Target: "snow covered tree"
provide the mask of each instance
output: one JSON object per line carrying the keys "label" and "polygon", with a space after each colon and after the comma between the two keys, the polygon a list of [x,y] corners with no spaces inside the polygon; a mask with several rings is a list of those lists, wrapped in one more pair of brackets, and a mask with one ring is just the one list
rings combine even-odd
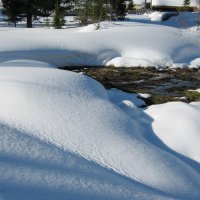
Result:
{"label": "snow covered tree", "polygon": [[59,0],[57,0],[55,4],[55,7],[53,21],[53,26],[57,29],[61,29],[62,27],[63,26],[64,26],[66,21],[65,20],[65,13],[64,13],[65,11],[63,7],[61,5],[61,1]]}

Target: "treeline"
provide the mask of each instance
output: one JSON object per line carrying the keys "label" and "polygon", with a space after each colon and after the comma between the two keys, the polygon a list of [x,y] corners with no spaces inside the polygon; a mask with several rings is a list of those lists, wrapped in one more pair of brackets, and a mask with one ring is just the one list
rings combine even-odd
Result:
{"label": "treeline", "polygon": [[[53,16],[53,24],[55,28],[60,28],[66,23],[64,18],[67,12],[72,12],[76,15],[76,19],[78,20],[81,25],[86,25],[92,23],[98,23],[103,20],[114,20],[118,19],[123,20],[126,14],[127,5],[125,0],[43,0],[2,0],[2,3],[5,10],[5,14],[7,15],[7,21],[16,25],[19,22],[26,19],[27,24],[27,28],[32,28],[33,24],[33,21],[39,17],[46,17]],[[132,0],[130,0],[130,4],[132,4]]]}

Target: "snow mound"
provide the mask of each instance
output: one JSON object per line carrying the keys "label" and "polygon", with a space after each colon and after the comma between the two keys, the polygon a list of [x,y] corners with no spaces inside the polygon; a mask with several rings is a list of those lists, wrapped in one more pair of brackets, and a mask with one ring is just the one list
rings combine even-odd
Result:
{"label": "snow mound", "polygon": [[160,21],[161,22],[162,21],[165,14],[164,12],[160,12],[156,11],[157,12],[152,12],[152,13],[148,15],[150,17],[151,21]]}
{"label": "snow mound", "polygon": [[194,68],[200,68],[200,58],[197,58],[192,61],[191,62],[189,67]]}
{"label": "snow mound", "polygon": [[114,88],[109,90],[107,90],[110,101],[117,105],[120,105],[123,101],[127,101],[131,102],[133,106],[130,107],[135,107],[135,106],[139,107],[144,106],[146,105],[144,101],[138,97],[140,97],[140,95],[136,94],[127,93]]}
{"label": "snow mound", "polygon": [[0,67],[2,66],[6,67],[4,66],[9,67],[30,67],[28,66],[34,67],[49,68],[56,68],[56,67],[48,63],[43,62],[39,61],[31,60],[10,60],[12,61],[8,61],[6,62],[0,63]]}
{"label": "snow mound", "polygon": [[200,163],[200,112],[191,105],[184,103],[178,102],[173,103],[167,103],[162,105],[158,105],[152,106],[147,109],[146,113],[152,117],[154,121],[152,125],[153,126],[153,130],[158,138],[165,144],[169,147],[175,151],[196,161]]}
{"label": "snow mound", "polygon": [[78,32],[92,32],[97,30],[97,28],[94,24],[90,24],[90,25],[85,26],[81,28],[80,29]]}
{"label": "snow mound", "polygon": [[131,58],[122,57],[118,57],[113,59],[106,63],[108,64],[105,65],[109,66],[122,67],[126,66],[127,67],[141,67],[139,66],[146,67],[150,67],[156,65],[154,64],[150,61],[145,59]]}
{"label": "snow mound", "polygon": [[[51,145],[56,146],[62,149],[66,152],[70,152],[83,158],[114,171],[126,177],[139,184],[143,184],[146,187],[154,188],[159,193],[171,195],[182,198],[197,198],[200,194],[200,175],[191,167],[173,155],[155,146],[146,140],[143,136],[143,129],[137,121],[127,115],[118,107],[109,101],[106,90],[97,82],[88,77],[70,72],[65,72],[57,69],[39,68],[30,68],[0,67],[0,78],[1,82],[0,87],[0,128],[3,138],[7,131],[6,127],[19,131],[23,137],[27,136],[44,141]],[[14,181],[19,181],[20,167],[15,171],[4,166],[1,176]],[[38,175],[30,178],[32,187],[40,180],[42,176]],[[129,105],[128,111],[133,108],[135,108],[125,101],[125,106]],[[8,160],[9,153],[8,153],[4,159]],[[26,177],[22,181],[26,184]],[[17,144],[10,142],[12,146]],[[26,175],[29,172],[23,171]]]}
{"label": "snow mound", "polygon": [[[166,22],[152,21],[147,16],[129,15],[127,21],[117,22],[112,23],[108,22],[102,22],[100,30],[94,31],[95,25],[90,25],[85,27],[55,30],[40,28],[31,29],[13,28],[0,28],[0,62],[4,62],[12,60],[37,60],[42,62],[46,62],[58,67],[75,66],[104,66],[113,65],[118,67],[125,66],[144,66],[169,67],[173,66],[180,67],[179,63],[184,63],[188,66],[193,60],[200,57],[200,41],[199,32],[194,30],[186,31],[183,22],[186,16],[188,20],[189,27],[194,26],[197,15],[193,13],[187,13],[187,16],[182,15],[172,18]],[[152,13],[153,16],[161,15],[161,13]]]}

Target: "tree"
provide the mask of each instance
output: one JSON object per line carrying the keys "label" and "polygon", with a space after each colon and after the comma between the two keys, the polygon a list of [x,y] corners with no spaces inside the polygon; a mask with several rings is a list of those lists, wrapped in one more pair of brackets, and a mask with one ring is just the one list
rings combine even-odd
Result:
{"label": "tree", "polygon": [[101,21],[106,19],[106,8],[104,2],[104,0],[93,0],[91,6],[91,12],[89,16],[89,20],[91,24],[92,22],[96,27],[96,29],[99,29],[100,27],[100,23]]}
{"label": "tree", "polygon": [[59,0],[57,0],[55,4],[55,7],[53,21],[53,26],[57,29],[61,29],[62,27],[63,26],[64,26],[66,21],[65,21],[64,17],[65,17],[64,11],[65,12],[64,8],[62,7],[61,6],[61,1]]}
{"label": "tree", "polygon": [[109,0],[110,6],[110,20],[112,20],[116,18],[117,19],[123,20],[125,18],[126,14],[126,5],[125,0]]}
{"label": "tree", "polygon": [[90,8],[91,10],[90,6],[92,2],[92,0],[76,0],[75,3],[75,11],[77,16],[76,18],[79,22],[79,24],[84,25],[85,25],[89,24],[89,20]]}
{"label": "tree", "polygon": [[126,4],[124,0],[118,0],[116,6],[116,14],[118,19],[123,20],[125,19],[126,13]]}
{"label": "tree", "polygon": [[81,25],[85,25],[93,23],[93,24],[97,25],[97,30],[100,22],[100,21],[105,20],[109,15],[109,17],[111,21],[115,19],[124,19],[126,14],[126,5],[125,0],[76,0],[75,5],[75,9],[77,17],[76,18],[79,22]]}
{"label": "tree", "polygon": [[94,24],[97,26],[97,30],[98,29],[100,21],[105,20],[106,16],[106,11],[105,0],[76,0],[75,10],[77,15],[76,19],[78,20],[81,25],[85,25],[93,23]]}
{"label": "tree", "polygon": [[184,0],[183,5],[184,7],[188,7],[191,3],[191,0]]}
{"label": "tree", "polygon": [[197,7],[198,13],[197,23],[196,21],[197,24],[197,30],[199,30],[200,24],[200,0],[196,0]]}
{"label": "tree", "polygon": [[50,15],[52,10],[53,10],[55,5],[55,1],[53,0],[47,0],[43,1],[37,0],[23,0],[23,14],[26,16],[27,20],[27,26],[28,28],[32,28],[32,23],[34,18],[35,19],[39,16],[46,17]]}
{"label": "tree", "polygon": [[27,27],[31,29],[32,25],[33,19],[38,18],[36,17],[41,16],[46,17],[50,15],[52,10],[54,9],[55,4],[55,0],[47,0],[43,1],[39,0],[3,0],[3,5],[6,10],[7,13],[10,20],[14,22],[16,22],[23,17],[25,17],[27,20]]}
{"label": "tree", "polygon": [[128,6],[127,10],[135,10],[135,5],[133,1],[134,0],[130,0]]}
{"label": "tree", "polygon": [[2,4],[5,10],[5,13],[7,16],[8,17],[6,21],[11,22],[9,23],[14,23],[14,24],[16,28],[17,23],[22,20],[22,14],[21,16],[22,8],[21,10],[22,6],[22,1],[18,0],[19,1],[15,0],[2,0]]}

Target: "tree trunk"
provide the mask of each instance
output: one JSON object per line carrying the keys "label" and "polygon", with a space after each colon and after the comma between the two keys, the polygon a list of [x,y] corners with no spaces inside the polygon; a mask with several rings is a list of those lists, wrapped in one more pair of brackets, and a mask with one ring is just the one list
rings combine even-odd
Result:
{"label": "tree trunk", "polygon": [[32,28],[32,21],[33,15],[32,8],[32,4],[30,0],[26,0],[26,8],[27,22],[27,28]]}
{"label": "tree trunk", "polygon": [[29,13],[28,11],[27,16],[27,28],[32,28],[32,13]]}

